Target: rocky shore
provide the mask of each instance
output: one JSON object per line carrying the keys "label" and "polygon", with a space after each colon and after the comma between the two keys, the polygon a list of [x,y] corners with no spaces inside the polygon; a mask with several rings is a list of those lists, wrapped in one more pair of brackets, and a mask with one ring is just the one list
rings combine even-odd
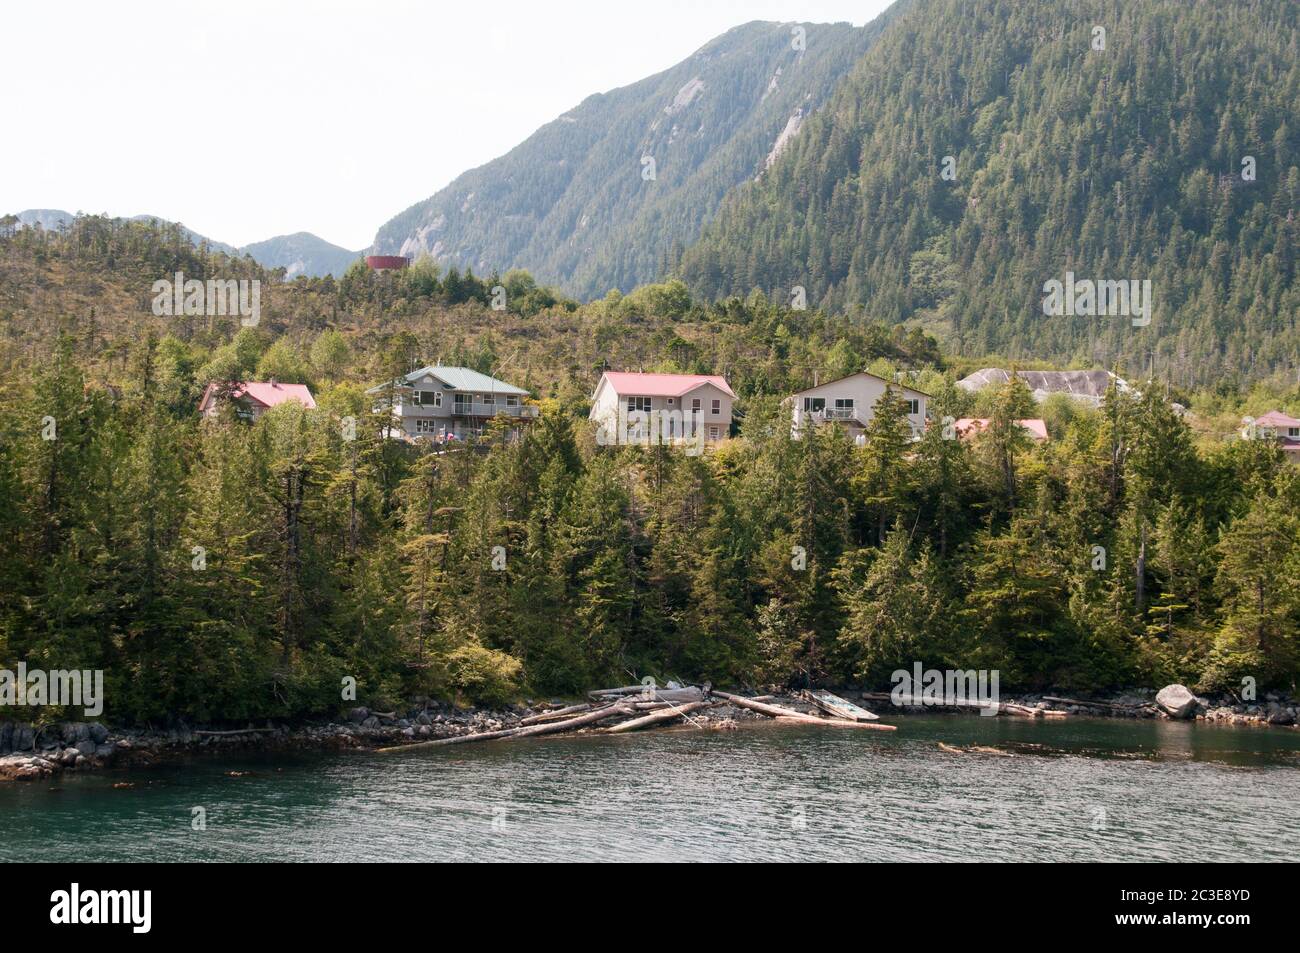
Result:
{"label": "rocky shore", "polygon": [[[544,704],[523,703],[508,708],[467,710],[432,702],[406,714],[352,708],[343,719],[287,725],[199,728],[182,723],[165,729],[111,728],[97,722],[63,722],[36,727],[12,722],[0,723],[0,780],[40,780],[69,771],[81,771],[113,766],[140,766],[154,764],[189,754],[232,752],[240,750],[296,751],[376,748],[509,728],[562,702]],[[1001,698],[1002,704],[1072,715],[1142,718],[1177,718],[1254,726],[1296,726],[1300,716],[1300,701],[1272,692],[1257,702],[1243,702],[1231,697],[1184,696],[1174,699],[1182,708],[1170,707],[1169,687],[1160,691],[1142,690],[1094,700],[1034,694]],[[762,716],[726,704],[691,716],[693,726],[723,730]],[[862,703],[884,717],[921,714],[946,709],[915,705],[898,707],[870,692]],[[809,711],[812,707],[796,696],[775,695],[776,703]],[[859,701],[862,691],[840,689],[842,696]]]}

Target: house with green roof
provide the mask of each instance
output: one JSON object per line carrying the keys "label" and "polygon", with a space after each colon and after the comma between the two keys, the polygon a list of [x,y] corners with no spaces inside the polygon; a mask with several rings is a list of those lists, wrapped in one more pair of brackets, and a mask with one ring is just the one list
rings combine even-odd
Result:
{"label": "house with green roof", "polygon": [[528,393],[525,389],[468,368],[435,365],[421,368],[393,381],[369,388],[366,392],[377,399],[377,407],[390,407],[394,422],[394,434],[409,439],[459,439],[482,434],[490,419],[508,417],[521,426],[537,416],[538,407],[525,403]]}

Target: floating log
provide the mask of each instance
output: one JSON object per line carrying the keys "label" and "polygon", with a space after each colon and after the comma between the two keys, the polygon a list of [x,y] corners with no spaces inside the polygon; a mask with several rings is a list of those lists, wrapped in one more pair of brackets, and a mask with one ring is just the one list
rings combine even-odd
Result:
{"label": "floating log", "polygon": [[702,708],[712,707],[712,702],[698,701],[679,706],[673,706],[612,726],[602,729],[602,733],[618,733],[635,730],[650,725],[669,721],[686,715]]}
{"label": "floating log", "polygon": [[964,749],[941,742],[938,742],[938,747],[942,750],[951,753],[963,754],[967,753]]}
{"label": "floating log", "polygon": [[380,753],[386,753],[453,744],[505,738],[526,737],[567,731],[613,717],[632,713],[633,709],[626,704],[614,703],[570,719],[486,732],[473,733],[428,741],[376,749]]}
{"label": "floating log", "polygon": [[854,728],[870,730],[889,731],[895,731],[897,726],[835,718],[825,718],[808,715],[790,716],[782,716],[775,717],[775,721],[790,723],[809,724],[827,727]]}
{"label": "floating log", "polygon": [[[741,707],[756,711],[774,718],[782,718],[817,724],[828,724],[839,720],[818,718],[796,710],[760,702],[741,696],[714,690],[712,696]],[[895,726],[878,724],[870,722],[856,722],[844,721],[844,724],[889,731],[896,730]]]}

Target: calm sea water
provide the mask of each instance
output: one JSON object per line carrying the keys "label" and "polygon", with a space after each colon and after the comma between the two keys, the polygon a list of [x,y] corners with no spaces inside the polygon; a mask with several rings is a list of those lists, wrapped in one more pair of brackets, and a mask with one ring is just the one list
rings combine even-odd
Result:
{"label": "calm sea water", "polygon": [[[1300,731],[1077,718],[1049,721],[935,715],[899,718],[895,734],[760,723],[729,732],[675,731],[493,742],[386,755],[349,753],[270,757],[200,758],[164,768],[104,771],[38,784],[0,784],[0,860],[444,861],[449,860],[1293,860],[1300,850]],[[996,745],[1013,756],[945,753],[939,743]],[[206,830],[191,829],[195,806],[206,810]]]}

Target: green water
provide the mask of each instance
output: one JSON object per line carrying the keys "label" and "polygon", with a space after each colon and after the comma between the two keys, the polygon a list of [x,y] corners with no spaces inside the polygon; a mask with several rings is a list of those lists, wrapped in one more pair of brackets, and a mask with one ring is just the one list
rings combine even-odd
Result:
{"label": "green water", "polygon": [[[167,767],[68,775],[51,783],[0,785],[0,860],[444,861],[449,860],[669,860],[819,859],[836,860],[1293,860],[1300,852],[1300,731],[1078,718],[1044,721],[966,716],[901,717],[894,733],[756,723],[728,733],[686,730],[493,742],[387,755],[348,753],[266,757],[198,757]],[[938,743],[996,745],[1014,756],[947,753]],[[191,829],[193,807],[205,808],[207,830]]]}

